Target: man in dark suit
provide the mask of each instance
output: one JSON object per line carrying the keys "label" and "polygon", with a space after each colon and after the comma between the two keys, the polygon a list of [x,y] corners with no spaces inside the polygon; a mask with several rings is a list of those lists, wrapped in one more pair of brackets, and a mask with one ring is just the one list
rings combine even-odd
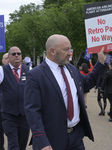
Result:
{"label": "man in dark suit", "polygon": [[8,65],[0,66],[0,89],[2,93],[1,106],[1,110],[2,122],[3,128],[8,140],[8,150],[25,150],[26,147],[29,134],[29,128],[24,111],[24,106],[23,102],[24,98],[24,87],[26,79],[26,73],[27,73],[29,69],[26,65],[22,65],[21,63],[22,57],[21,50],[17,47],[13,46],[15,47],[11,47],[8,52],[9,63]]}
{"label": "man in dark suit", "polygon": [[101,88],[101,92],[103,93],[105,93],[101,96],[105,96],[103,95],[105,94],[107,98],[108,98],[110,105],[110,111],[108,112],[109,118],[110,116],[109,121],[112,122],[112,62],[110,62],[109,67],[109,71],[106,72],[103,79]]}
{"label": "man in dark suit", "polygon": [[[85,107],[84,98],[84,88],[89,89],[95,86],[98,77],[100,73],[102,73],[105,68],[104,64],[106,57],[103,52],[103,47],[101,51],[98,55],[99,61],[95,66],[91,73],[85,77],[85,76],[81,75],[78,69],[68,62],[71,54],[71,44],[68,38],[62,35],[53,35],[48,38],[46,43],[46,47],[47,57],[41,64],[30,71],[27,76],[27,80],[25,86],[25,110],[28,121],[32,131],[33,137],[33,149],[36,150],[85,150],[85,148],[82,140],[84,136],[88,136],[92,140],[94,140],[89,122],[86,111]],[[68,87],[64,76],[68,79],[69,89],[70,92],[68,94]],[[71,92],[71,103],[69,98]],[[69,110],[69,105],[71,105],[71,109]],[[62,73],[65,72],[65,75]]]}
{"label": "man in dark suit", "polygon": [[[1,111],[1,102],[2,94],[0,90],[0,150],[4,150],[4,133],[2,124]],[[9,53],[5,53],[2,57],[2,64],[5,65],[9,63],[8,54]]]}

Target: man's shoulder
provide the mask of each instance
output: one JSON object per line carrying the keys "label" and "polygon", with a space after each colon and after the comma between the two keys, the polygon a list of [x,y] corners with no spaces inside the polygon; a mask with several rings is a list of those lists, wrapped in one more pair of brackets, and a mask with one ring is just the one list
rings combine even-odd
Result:
{"label": "man's shoulder", "polygon": [[79,71],[78,68],[71,64],[68,64],[67,66],[71,71],[75,71],[76,74],[76,72],[79,73],[81,72]]}
{"label": "man's shoulder", "polygon": [[5,65],[2,66],[3,70],[7,69],[11,69],[10,68],[9,64]]}
{"label": "man's shoulder", "polygon": [[105,73],[112,76],[112,68],[111,70],[109,70]]}
{"label": "man's shoulder", "polygon": [[77,69],[75,66],[69,63],[67,66],[73,69]]}
{"label": "man's shoulder", "polygon": [[24,64],[22,64],[22,67],[27,68],[28,68],[28,66]]}
{"label": "man's shoulder", "polygon": [[41,72],[41,68],[40,70],[41,66],[39,66],[41,65],[37,66],[31,69],[28,73],[33,74],[31,75],[35,75],[40,72]]}

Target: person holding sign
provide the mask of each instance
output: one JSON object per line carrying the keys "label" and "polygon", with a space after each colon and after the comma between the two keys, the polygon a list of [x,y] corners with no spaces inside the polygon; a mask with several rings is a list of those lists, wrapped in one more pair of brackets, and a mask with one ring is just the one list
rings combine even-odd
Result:
{"label": "person holding sign", "polygon": [[86,76],[81,75],[79,70],[75,66],[71,64],[69,59],[71,54],[71,45],[70,41],[66,36],[56,34],[49,37],[46,42],[46,50],[47,56],[43,62],[38,66],[34,68],[28,72],[25,87],[25,102],[24,100],[25,107],[25,111],[30,128],[31,128],[33,137],[32,142],[33,146],[33,150],[86,150],[83,141],[83,136],[88,136],[92,140],[94,140],[90,125],[87,114],[85,106],[84,97],[84,88],[89,89],[89,90],[94,87],[99,76],[104,71],[106,67],[104,63],[106,58],[106,54],[102,52],[104,51],[103,47],[98,55],[98,61],[91,72]]}

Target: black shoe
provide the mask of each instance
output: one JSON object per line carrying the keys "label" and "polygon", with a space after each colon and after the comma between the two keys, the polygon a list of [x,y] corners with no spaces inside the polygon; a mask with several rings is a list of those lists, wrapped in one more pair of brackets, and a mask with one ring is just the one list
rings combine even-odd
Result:
{"label": "black shoe", "polygon": [[101,116],[101,115],[104,116],[105,116],[105,110],[100,110],[102,111],[98,114]]}
{"label": "black shoe", "polygon": [[110,118],[110,112],[107,112],[107,114]]}
{"label": "black shoe", "polygon": [[110,117],[109,122],[112,122],[112,118],[111,119]]}
{"label": "black shoe", "polygon": [[0,150],[5,150],[3,145],[2,147],[1,145]]}

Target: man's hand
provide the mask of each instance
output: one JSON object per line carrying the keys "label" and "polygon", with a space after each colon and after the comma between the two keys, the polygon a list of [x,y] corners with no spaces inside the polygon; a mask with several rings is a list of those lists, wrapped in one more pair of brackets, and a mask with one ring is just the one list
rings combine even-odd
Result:
{"label": "man's hand", "polygon": [[47,146],[41,149],[42,150],[53,150],[51,146]]}
{"label": "man's hand", "polygon": [[103,46],[101,50],[98,54],[98,59],[101,64],[104,64],[106,60],[106,54],[108,54],[103,51],[105,50]]}
{"label": "man's hand", "polygon": [[89,63],[91,63],[92,62],[90,58]]}

